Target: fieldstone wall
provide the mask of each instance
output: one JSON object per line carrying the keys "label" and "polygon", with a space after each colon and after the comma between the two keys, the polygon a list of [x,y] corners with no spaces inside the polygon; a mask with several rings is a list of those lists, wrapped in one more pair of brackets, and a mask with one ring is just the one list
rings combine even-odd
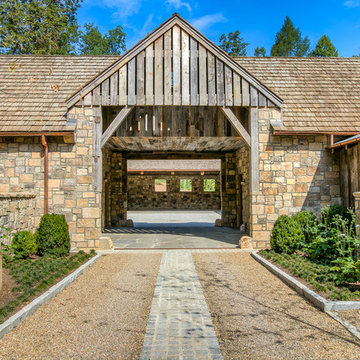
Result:
{"label": "fieldstone wall", "polygon": [[326,205],[336,203],[341,203],[339,177],[339,159],[337,154],[333,154],[325,148],[328,144],[328,139],[326,135],[310,136],[273,136],[270,124],[270,119],[280,119],[280,112],[265,108],[259,110],[259,150],[260,192],[251,194],[251,213],[250,228],[255,248],[263,248],[268,247],[273,225],[277,218],[282,214],[291,215],[302,210],[310,210],[316,213],[320,212],[321,208]]}
{"label": "fieldstone wall", "polygon": [[[0,225],[4,226],[8,228],[13,232],[27,230],[31,232],[35,231],[35,207],[36,202],[35,195],[30,193],[7,193],[5,194],[0,194]],[[7,244],[11,243],[11,238],[8,238]]]}
{"label": "fieldstone wall", "polygon": [[238,227],[245,224],[245,231],[249,233],[250,225],[250,206],[251,202],[250,189],[250,152],[248,147],[244,146],[236,152],[236,168],[238,180],[237,181],[237,189],[238,197],[240,202],[239,207],[239,216]]}
{"label": "fieldstone wall", "polygon": [[[211,174],[205,173],[204,175],[184,172],[184,173],[175,172],[172,174],[168,172],[160,173],[152,174],[128,173],[128,189],[127,206],[129,210],[148,209],[212,209],[216,210],[221,208],[220,193],[220,173]],[[192,183],[192,192],[180,192],[180,179],[191,179]],[[215,192],[205,192],[203,188],[204,179],[215,179]],[[166,179],[166,192],[155,192],[155,179]]]}

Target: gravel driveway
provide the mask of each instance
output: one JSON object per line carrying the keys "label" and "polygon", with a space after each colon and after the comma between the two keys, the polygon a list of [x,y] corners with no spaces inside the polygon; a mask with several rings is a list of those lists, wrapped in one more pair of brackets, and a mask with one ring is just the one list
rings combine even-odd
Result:
{"label": "gravel driveway", "polygon": [[48,303],[43,306],[11,332],[3,337],[0,341],[0,359],[137,359],[140,355],[149,314],[159,266],[162,254],[143,254],[125,254],[104,256],[88,269],[73,283]]}
{"label": "gravel driveway", "polygon": [[212,254],[193,254],[196,267],[206,300],[210,309],[220,346],[224,359],[277,359],[337,359],[360,359],[360,342],[356,341],[341,325],[324,313],[317,310],[254,260],[248,253],[214,253]]}

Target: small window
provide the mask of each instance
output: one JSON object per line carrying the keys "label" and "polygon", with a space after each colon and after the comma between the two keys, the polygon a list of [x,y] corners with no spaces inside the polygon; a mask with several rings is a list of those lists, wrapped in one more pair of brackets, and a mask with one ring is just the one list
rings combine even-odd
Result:
{"label": "small window", "polygon": [[215,192],[215,183],[216,185],[215,179],[204,179],[204,185],[203,183],[204,192]]}
{"label": "small window", "polygon": [[192,190],[192,180],[190,179],[180,179],[180,191],[183,192],[191,192]]}
{"label": "small window", "polygon": [[155,192],[166,192],[167,184],[167,183],[166,179],[155,179]]}

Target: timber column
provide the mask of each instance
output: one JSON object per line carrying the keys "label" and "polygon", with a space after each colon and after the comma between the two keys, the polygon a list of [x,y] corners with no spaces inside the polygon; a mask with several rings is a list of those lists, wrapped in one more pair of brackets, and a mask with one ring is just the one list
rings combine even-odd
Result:
{"label": "timber column", "polygon": [[110,186],[111,192],[110,197],[111,203],[110,208],[111,226],[125,226],[127,217],[127,161],[121,153],[112,153],[111,158],[111,163]]}

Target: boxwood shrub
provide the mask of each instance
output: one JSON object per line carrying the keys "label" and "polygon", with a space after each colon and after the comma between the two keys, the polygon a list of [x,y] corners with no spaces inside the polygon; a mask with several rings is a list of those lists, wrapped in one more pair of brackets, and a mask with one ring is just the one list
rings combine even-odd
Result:
{"label": "boxwood shrub", "polygon": [[64,215],[52,214],[48,214],[43,216],[41,220],[38,228],[35,235],[38,247],[38,255],[52,254],[58,256],[65,256],[69,254],[70,246],[70,239],[68,227],[66,220]]}
{"label": "boxwood shrub", "polygon": [[274,225],[271,237],[271,247],[275,252],[291,254],[294,253],[305,240],[304,234],[300,225],[294,218],[285,215],[281,215],[277,220]]}
{"label": "boxwood shrub", "polygon": [[32,255],[36,254],[37,249],[37,245],[34,236],[28,231],[20,231],[13,234],[13,237],[11,247],[14,253],[15,258],[20,259],[26,258]]}
{"label": "boxwood shrub", "polygon": [[303,232],[304,236],[305,243],[308,244],[312,242],[316,237],[319,231],[318,226],[318,221],[314,213],[313,213],[309,211],[302,211],[293,215],[292,218],[297,222],[298,222]]}

